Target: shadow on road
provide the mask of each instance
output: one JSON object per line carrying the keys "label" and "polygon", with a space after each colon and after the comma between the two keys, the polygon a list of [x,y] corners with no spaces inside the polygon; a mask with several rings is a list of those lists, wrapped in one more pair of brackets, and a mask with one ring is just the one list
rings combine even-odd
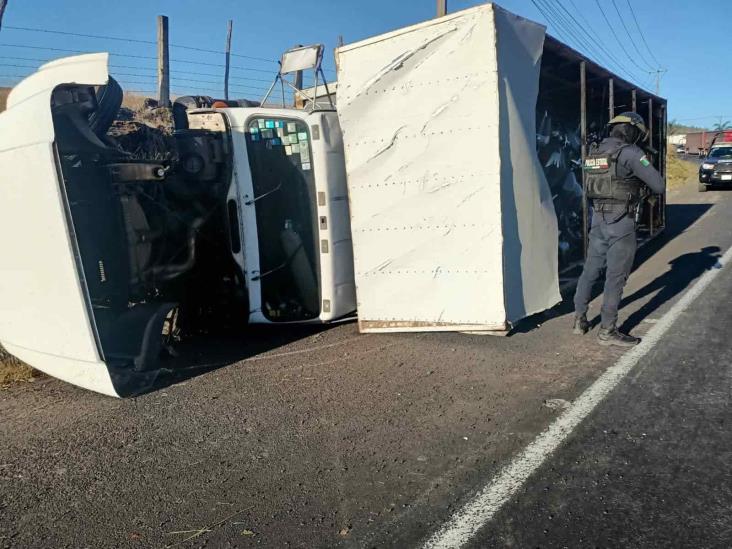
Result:
{"label": "shadow on road", "polygon": [[182,343],[176,347],[176,356],[170,362],[170,367],[163,370],[152,387],[143,392],[155,391],[262,354],[331,329],[333,326],[249,326],[239,332],[234,332],[221,336],[205,336],[197,337],[195,342]]}
{"label": "shadow on road", "polygon": [[657,292],[649,301],[636,311],[631,314],[622,325],[621,330],[630,331],[664,304],[686,289],[692,281],[699,277],[706,271],[718,265],[721,254],[720,248],[716,246],[709,246],[702,249],[698,252],[684,254],[669,262],[670,269],[647,285],[622,300],[621,308],[626,306],[651,294]]}
{"label": "shadow on road", "polygon": [[[712,208],[713,204],[672,204],[667,206],[667,226],[663,233],[647,243],[639,249],[635,259],[634,270],[654,256],[671,241],[683,233]],[[575,286],[571,284],[562,293],[562,302],[550,310],[527,318],[518,323],[512,333],[526,333],[534,330],[550,319],[572,313],[574,309],[572,300]],[[675,272],[674,277],[678,276],[680,281],[685,281],[683,286],[675,293],[682,290],[692,279],[711,266],[707,266],[696,271],[696,275],[688,278],[691,271],[685,262],[677,268],[680,272],[682,268],[687,274],[687,278]],[[593,299],[599,295],[602,291],[603,282],[599,282],[593,293]],[[634,317],[635,326],[644,317]],[[696,261],[701,261],[699,253],[689,254],[696,257]],[[594,318],[591,323],[593,327],[599,320]],[[577,269],[575,276],[579,277],[581,270]],[[711,265],[716,264],[716,257]],[[670,286],[676,288],[675,283]],[[623,327],[627,328],[627,321]],[[668,283],[668,278],[663,280]],[[628,304],[624,301],[622,305]],[[645,314],[651,312],[646,310]]]}

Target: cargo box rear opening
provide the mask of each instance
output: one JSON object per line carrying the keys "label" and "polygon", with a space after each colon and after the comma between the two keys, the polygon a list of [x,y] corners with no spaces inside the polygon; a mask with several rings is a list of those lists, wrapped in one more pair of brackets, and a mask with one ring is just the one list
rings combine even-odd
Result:
{"label": "cargo box rear opening", "polygon": [[[665,176],[666,162],[666,104],[664,100],[635,87],[630,83],[597,65],[575,51],[547,35],[543,51],[537,107],[537,147],[539,158],[551,190],[559,225],[559,268],[566,280],[570,280],[584,258],[592,215],[590,205],[584,198],[582,159],[592,144],[600,141],[605,135],[606,125],[613,116],[625,111],[635,111],[643,116],[650,131],[649,148],[656,149],[656,153],[648,155],[657,169]],[[651,195],[645,199],[638,229],[639,239],[643,242],[661,232],[665,226],[665,195]]]}
{"label": "cargo box rear opening", "polygon": [[111,78],[107,87],[62,86],[56,89],[51,102],[56,138],[57,164],[82,285],[86,287],[90,316],[100,352],[111,370],[121,377],[174,364],[173,355],[166,346],[181,334],[192,336],[246,323],[248,306],[245,282],[230,250],[232,242],[226,198],[231,176],[229,133],[196,129],[182,130],[165,137],[164,154],[132,153],[120,149],[106,134],[107,123],[95,127],[92,122],[109,106],[99,102],[117,84]]}

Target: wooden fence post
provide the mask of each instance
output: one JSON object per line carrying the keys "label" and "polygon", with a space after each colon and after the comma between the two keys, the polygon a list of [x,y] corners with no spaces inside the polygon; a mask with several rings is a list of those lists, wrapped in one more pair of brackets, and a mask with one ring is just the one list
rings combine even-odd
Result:
{"label": "wooden fence post", "polygon": [[170,84],[169,61],[169,48],[168,17],[162,15],[158,17],[158,100],[160,107],[170,107]]}
{"label": "wooden fence post", "polygon": [[224,97],[227,101],[229,98],[229,84],[230,68],[231,46],[233,26],[233,21],[229,19],[228,23],[227,34],[226,46],[225,69],[224,92]]}
{"label": "wooden fence post", "polygon": [[442,17],[446,15],[447,13],[447,0],[437,0],[437,17]]}

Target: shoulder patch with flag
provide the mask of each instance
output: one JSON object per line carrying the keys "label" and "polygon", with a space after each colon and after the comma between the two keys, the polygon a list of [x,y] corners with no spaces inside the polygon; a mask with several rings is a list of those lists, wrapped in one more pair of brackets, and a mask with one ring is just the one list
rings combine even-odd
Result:
{"label": "shoulder patch with flag", "polygon": [[650,162],[646,155],[643,155],[640,159],[640,163],[645,167],[646,167],[650,166]]}

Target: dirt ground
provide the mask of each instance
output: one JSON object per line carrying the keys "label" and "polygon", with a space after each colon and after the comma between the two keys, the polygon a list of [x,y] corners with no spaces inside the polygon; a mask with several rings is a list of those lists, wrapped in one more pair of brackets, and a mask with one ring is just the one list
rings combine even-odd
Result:
{"label": "dirt ground", "polygon": [[[212,342],[203,354],[213,365],[156,392],[135,399],[117,400],[90,393],[49,378],[0,391],[0,547],[251,547],[405,547],[425,538],[459,505],[537,434],[621,353],[597,346],[592,334],[582,338],[570,335],[571,309],[567,302],[551,311],[527,320],[508,338],[454,334],[359,335],[352,322],[323,330],[252,330],[241,340]],[[641,252],[629,285],[623,319],[639,335],[715,260],[710,245],[726,249],[732,242],[725,220],[732,214],[732,192],[697,193],[693,184],[669,193],[669,228],[665,235]]]}

